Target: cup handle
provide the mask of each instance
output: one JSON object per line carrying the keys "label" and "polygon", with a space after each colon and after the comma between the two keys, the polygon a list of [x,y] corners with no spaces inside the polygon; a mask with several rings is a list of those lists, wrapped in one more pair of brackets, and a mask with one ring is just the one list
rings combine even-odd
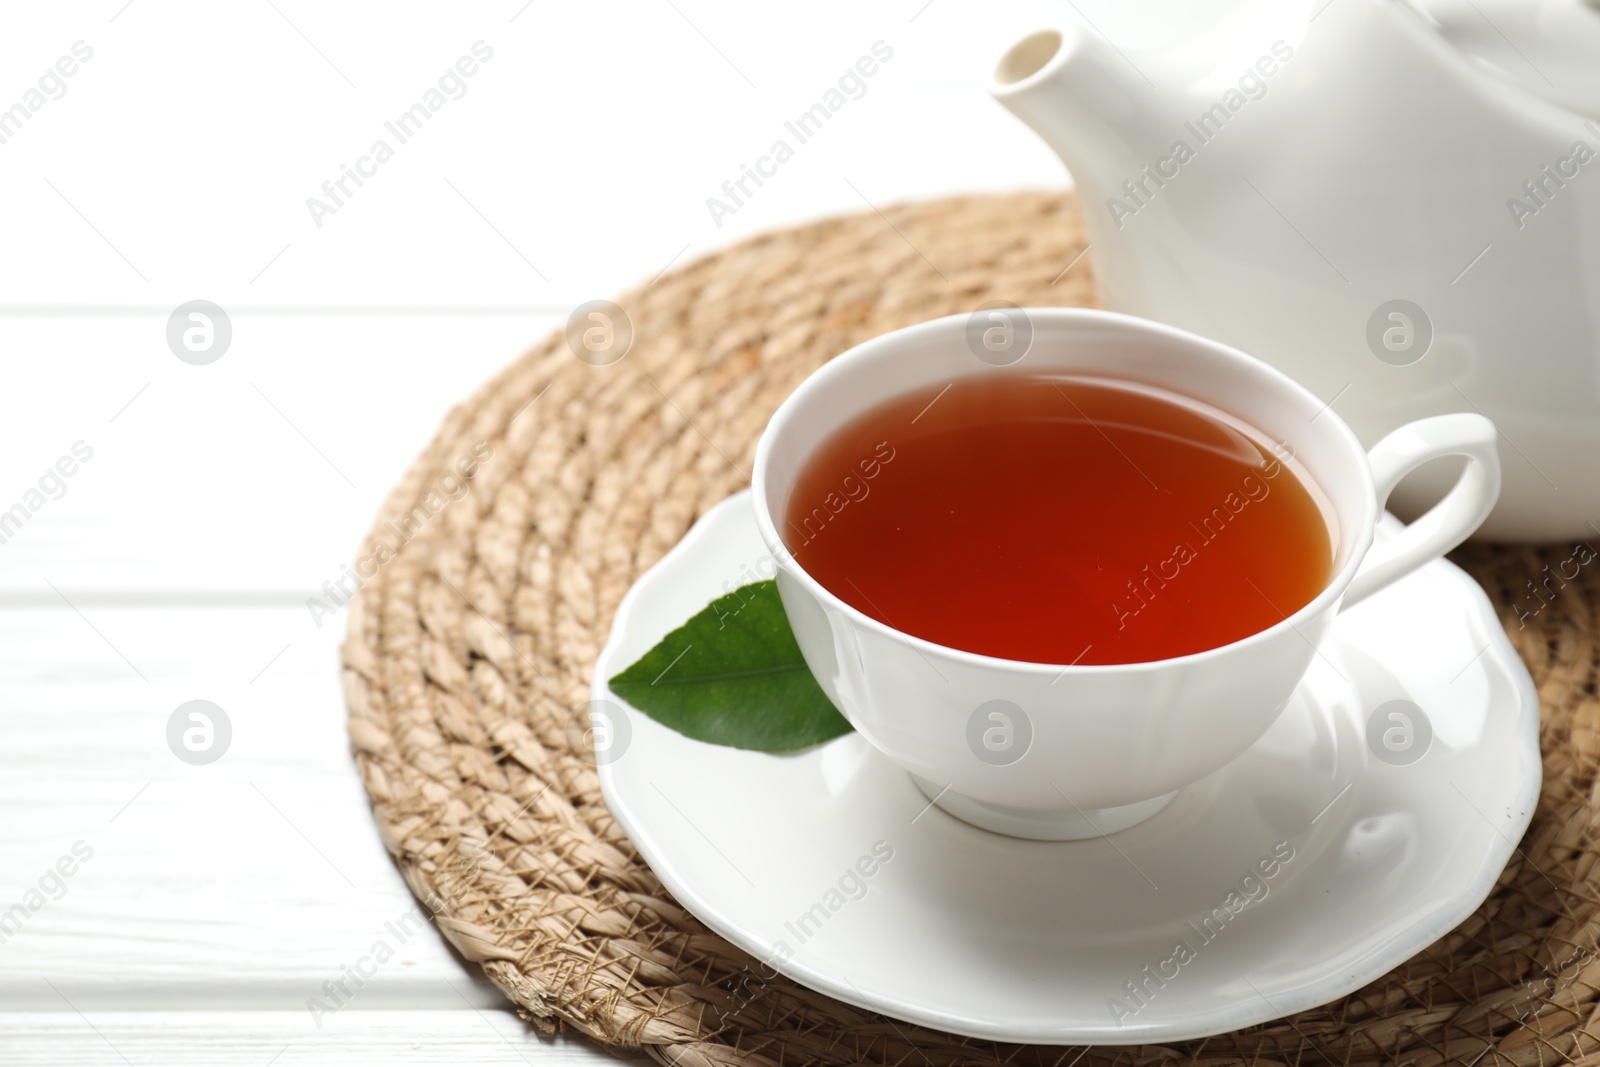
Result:
{"label": "cup handle", "polygon": [[1421,419],[1401,427],[1380,440],[1368,454],[1380,510],[1400,480],[1429,460],[1452,455],[1466,456],[1467,464],[1460,478],[1441,501],[1390,540],[1373,545],[1343,597],[1343,607],[1350,607],[1460,544],[1481,525],[1497,501],[1501,483],[1501,468],[1496,444],[1498,433],[1492,422],[1478,413],[1457,413]]}

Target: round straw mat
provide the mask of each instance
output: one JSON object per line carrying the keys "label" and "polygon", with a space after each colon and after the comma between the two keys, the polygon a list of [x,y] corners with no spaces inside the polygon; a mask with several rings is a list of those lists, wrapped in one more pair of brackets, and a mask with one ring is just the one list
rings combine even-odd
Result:
{"label": "round straw mat", "polygon": [[366,583],[352,609],[344,657],[350,735],[383,840],[451,943],[483,969],[540,1031],[573,1028],[617,1051],[642,1051],[664,1064],[1129,1064],[1159,1061],[1280,1064],[1543,1064],[1600,1061],[1600,899],[1593,890],[1600,735],[1596,642],[1600,568],[1576,565],[1573,546],[1470,546],[1456,556],[1486,587],[1540,689],[1546,785],[1532,827],[1488,901],[1454,933],[1392,973],[1332,1005],[1237,1033],[1165,1047],[1083,1049],[1005,1046],[929,1031],[856,1009],[777,977],[701,925],[670,898],[604,807],[584,729],[591,670],[624,591],[713,504],[747,485],[756,439],[777,404],[822,362],[872,335],[1002,298],[1020,306],[1093,304],[1094,290],[1076,206],[1067,194],[1025,194],[957,199],[890,208],[757,237],[694,263],[618,299],[635,331],[627,356],[606,366],[576,358],[563,331],[546,338],[454,410],[388,501],[359,558]]}

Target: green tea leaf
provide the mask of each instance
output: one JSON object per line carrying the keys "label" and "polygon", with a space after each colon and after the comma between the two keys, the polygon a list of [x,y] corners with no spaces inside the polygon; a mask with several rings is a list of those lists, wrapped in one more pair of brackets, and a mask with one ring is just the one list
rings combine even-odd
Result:
{"label": "green tea leaf", "polygon": [[826,697],[805,663],[786,616],[774,580],[748,584],[712,602],[633,664],[610,680],[610,689],[649,717],[693,739],[748,750],[783,752],[809,747],[848,733],[853,729]]}

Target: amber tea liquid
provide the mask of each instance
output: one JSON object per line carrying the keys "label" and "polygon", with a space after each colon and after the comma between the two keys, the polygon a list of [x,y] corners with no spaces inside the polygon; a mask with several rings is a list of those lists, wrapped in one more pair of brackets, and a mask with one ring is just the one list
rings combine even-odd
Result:
{"label": "amber tea liquid", "polygon": [[1311,601],[1331,580],[1335,552],[1323,507],[1286,461],[1290,453],[1243,424],[1193,400],[1141,384],[1104,377],[979,375],[909,393],[867,411],[821,443],[803,467],[786,509],[783,535],[798,564],[841,600],[898,630],[956,649],[1009,659],[1056,664],[1113,664],[1167,659],[1227,644],[1273,625]]}

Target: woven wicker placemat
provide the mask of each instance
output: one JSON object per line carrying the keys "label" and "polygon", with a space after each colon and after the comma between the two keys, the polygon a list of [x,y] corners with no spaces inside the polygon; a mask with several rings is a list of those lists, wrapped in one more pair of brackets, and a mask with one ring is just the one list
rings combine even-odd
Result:
{"label": "woven wicker placemat", "polygon": [[623,592],[713,504],[747,485],[756,439],[776,405],[817,366],[868,336],[1001,298],[1022,306],[1092,304],[1093,286],[1076,209],[1067,195],[1031,194],[950,200],[888,209],[758,237],[684,267],[618,300],[634,327],[631,351],[609,366],[578,359],[559,331],[529,351],[456,409],[388,501],[357,562],[365,584],[352,608],[344,658],[350,736],[384,841],[442,931],[544,1031],[570,1026],[617,1050],[641,1050],[665,1064],[1129,1064],[1156,1061],[1307,1064],[1600,1062],[1600,901],[1592,890],[1600,733],[1596,643],[1600,569],[1572,546],[1470,546],[1456,556],[1487,588],[1540,690],[1546,784],[1533,824],[1490,899],[1454,933],[1394,972],[1331,1006],[1221,1037],[1156,1049],[1027,1048],[954,1038],[853,1008],[767,973],[672,902],[606,810],[583,736],[591,670]]}

